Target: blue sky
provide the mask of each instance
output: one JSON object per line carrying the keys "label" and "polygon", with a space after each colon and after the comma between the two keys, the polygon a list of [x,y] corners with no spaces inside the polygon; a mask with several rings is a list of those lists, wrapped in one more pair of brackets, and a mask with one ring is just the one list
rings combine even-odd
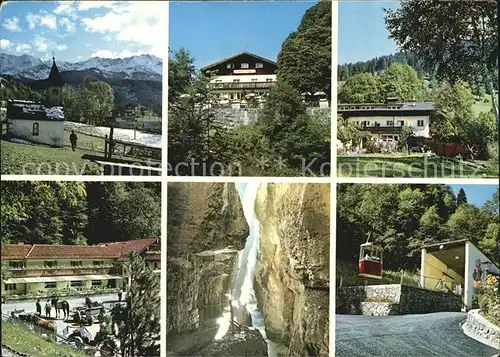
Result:
{"label": "blue sky", "polygon": [[368,60],[378,56],[391,54],[397,51],[396,43],[392,40],[388,39],[388,32],[385,27],[383,8],[396,9],[399,5],[399,1],[365,1],[361,2],[345,1],[340,1],[338,7],[338,12],[339,16],[338,23],[338,60],[340,64],[362,61]]}
{"label": "blue sky", "polygon": [[171,1],[170,7],[169,47],[174,50],[184,47],[196,58],[195,66],[199,68],[245,50],[275,61],[281,47],[282,43],[290,33],[296,30],[305,11],[315,5],[316,1],[300,2],[296,1],[288,2],[283,1],[267,2],[179,2]]}
{"label": "blue sky", "polygon": [[499,185],[484,185],[449,185],[453,190],[456,196],[461,188],[463,188],[466,194],[468,203],[472,204],[478,207],[481,207],[485,201],[490,200],[497,189]]}
{"label": "blue sky", "polygon": [[50,58],[53,51],[57,59],[74,62],[95,56],[116,58],[146,53],[164,57],[167,53],[167,44],[164,34],[167,30],[168,9],[166,2],[120,1],[64,1],[54,2],[36,1],[24,2],[12,1],[1,5],[1,51],[17,55],[28,54],[43,59]]}

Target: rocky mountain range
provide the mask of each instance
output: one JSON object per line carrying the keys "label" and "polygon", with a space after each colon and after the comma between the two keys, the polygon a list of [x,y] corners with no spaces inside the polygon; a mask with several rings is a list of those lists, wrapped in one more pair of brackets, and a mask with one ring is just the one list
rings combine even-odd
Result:
{"label": "rocky mountain range", "polygon": [[[119,106],[129,103],[138,104],[154,109],[160,108],[162,103],[162,59],[148,54],[114,59],[108,58],[94,57],[84,61],[74,63],[55,60],[65,83],[76,88],[80,87],[85,77],[91,76],[108,83],[113,87],[115,104]],[[46,83],[52,63],[52,59],[45,61],[29,55],[23,55],[19,56],[3,53],[0,56],[0,75],[12,82],[16,80],[38,91],[45,89]]]}

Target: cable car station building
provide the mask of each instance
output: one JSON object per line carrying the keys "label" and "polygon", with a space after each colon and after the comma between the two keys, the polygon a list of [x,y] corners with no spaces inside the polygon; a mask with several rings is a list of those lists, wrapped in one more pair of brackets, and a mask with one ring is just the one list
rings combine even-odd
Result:
{"label": "cable car station building", "polygon": [[426,289],[431,290],[449,291],[462,296],[463,308],[469,310],[473,308],[473,301],[476,294],[474,282],[486,280],[488,274],[496,275],[497,277],[500,273],[500,269],[477,247],[471,242],[467,240],[459,240],[449,242],[430,245],[422,248],[421,253],[421,265],[420,286]]}

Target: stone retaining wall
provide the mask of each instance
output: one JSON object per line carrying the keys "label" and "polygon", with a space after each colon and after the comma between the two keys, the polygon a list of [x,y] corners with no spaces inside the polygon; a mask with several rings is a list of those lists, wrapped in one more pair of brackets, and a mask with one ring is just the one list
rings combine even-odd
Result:
{"label": "stone retaining wall", "polygon": [[479,313],[479,309],[474,310],[470,310],[468,313],[467,318],[465,322],[462,326],[464,333],[470,337],[475,339],[482,343],[486,344],[496,349],[500,349],[500,327],[496,326],[487,320]]}
{"label": "stone retaining wall", "polygon": [[[262,115],[262,108],[217,108],[216,111],[216,117],[220,122],[232,125],[246,125],[253,124],[257,123]],[[319,115],[324,116],[324,120],[330,120],[331,108],[307,108],[306,110],[309,115]]]}
{"label": "stone retaining wall", "polygon": [[461,311],[461,297],[452,293],[428,290],[416,287],[397,284],[383,285],[351,286],[340,288],[338,299],[342,299],[339,309],[339,313],[381,316],[403,314],[410,314],[427,313],[445,311]]}

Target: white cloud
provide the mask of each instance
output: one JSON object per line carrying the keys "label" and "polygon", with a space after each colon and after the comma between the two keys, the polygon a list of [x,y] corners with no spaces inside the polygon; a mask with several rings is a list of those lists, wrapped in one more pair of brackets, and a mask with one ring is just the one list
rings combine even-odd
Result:
{"label": "white cloud", "polygon": [[93,53],[92,53],[91,57],[112,58],[124,58],[139,55],[144,54],[144,51],[139,51],[133,52],[125,49],[120,52],[115,52],[108,50],[98,50]]}
{"label": "white cloud", "polygon": [[42,36],[37,35],[33,41],[32,44],[34,48],[37,52],[43,53],[47,53],[53,51],[58,51],[60,52],[68,50],[68,46],[64,44],[58,44],[55,42]]}
{"label": "white cloud", "polygon": [[[161,1],[135,1],[124,4],[116,4],[104,15],[92,18],[81,18],[85,31],[101,33],[107,35],[112,35],[115,41],[127,42],[131,45],[138,45],[149,48],[149,53],[162,57],[166,57],[168,53],[166,42],[166,35],[168,32],[168,12],[166,3]],[[89,2],[83,2],[80,4],[86,4]]]}
{"label": "white cloud", "polygon": [[73,4],[73,2],[69,1],[60,1],[58,6],[57,6],[53,12],[58,15],[64,15],[72,13],[75,9],[76,8],[72,6]]}
{"label": "white cloud", "polygon": [[62,27],[66,29],[67,32],[71,34],[76,32],[76,26],[70,19],[66,17],[63,17],[59,19],[59,23]]}
{"label": "white cloud", "polygon": [[16,47],[16,51],[20,53],[25,52],[31,51],[32,48],[31,45],[27,44],[18,44]]}
{"label": "white cloud", "polygon": [[12,46],[12,42],[6,39],[0,39],[0,49],[3,50],[11,47]]}
{"label": "white cloud", "polygon": [[40,36],[36,36],[33,42],[33,45],[35,49],[39,52],[46,52],[49,48],[50,44],[48,39],[45,38]]}
{"label": "white cloud", "polygon": [[26,15],[26,19],[29,25],[29,29],[33,29],[37,26],[44,26],[50,29],[56,29],[57,27],[56,16],[52,14],[50,14],[45,11],[40,11],[40,13],[38,14],[29,13]]}
{"label": "white cloud", "polygon": [[6,18],[4,24],[4,26],[7,30],[16,32],[20,32],[21,30],[20,26],[19,25],[19,18],[17,17],[14,17],[10,18]]}
{"label": "white cloud", "polygon": [[53,13],[60,15],[69,17],[75,21],[78,17],[77,12],[76,14],[77,8],[77,4],[73,1],[58,1],[59,5],[54,9]]}
{"label": "white cloud", "polygon": [[95,8],[104,8],[102,7],[109,8],[113,8],[117,2],[118,1],[80,1],[78,5],[78,10],[81,11],[86,11]]}

